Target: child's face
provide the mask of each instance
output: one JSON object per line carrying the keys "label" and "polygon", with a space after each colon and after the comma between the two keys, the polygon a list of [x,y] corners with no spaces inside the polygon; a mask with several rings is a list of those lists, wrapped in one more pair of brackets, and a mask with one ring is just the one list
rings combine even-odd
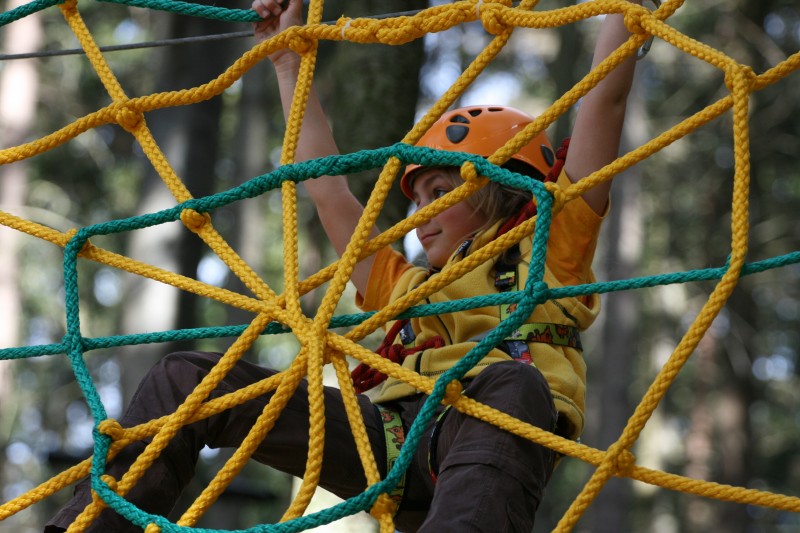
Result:
{"label": "child's face", "polygon": [[[465,200],[444,211],[423,225],[416,229],[416,233],[426,254],[429,263],[432,267],[439,268],[443,267],[451,255],[461,243],[468,239],[487,222],[487,217],[476,211]],[[424,207],[456,187],[445,169],[431,168],[419,172],[414,180],[412,188],[414,202],[418,208]]]}

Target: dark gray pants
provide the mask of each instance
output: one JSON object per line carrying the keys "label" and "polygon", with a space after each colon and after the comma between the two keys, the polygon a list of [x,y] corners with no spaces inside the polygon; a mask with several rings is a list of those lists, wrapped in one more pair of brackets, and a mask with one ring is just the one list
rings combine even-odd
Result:
{"label": "dark gray pants", "polygon": [[[553,467],[553,452],[451,409],[438,426],[435,453],[440,465],[435,487],[428,468],[429,438],[435,421],[430,422],[407,473],[405,498],[395,519],[400,531],[459,532],[530,532],[543,489]],[[265,395],[183,428],[126,498],[150,513],[167,515],[184,487],[192,477],[199,452],[206,445],[213,448],[238,446],[272,395]],[[465,386],[465,395],[543,428],[554,428],[556,416],[549,390],[543,376],[533,367],[512,361],[491,365]],[[173,412],[217,362],[220,354],[197,352],[182,352],[168,355],[148,372],[120,422],[126,428]],[[365,490],[366,482],[338,388],[325,388],[326,439],[320,485],[345,499]],[[309,427],[307,384],[303,380],[253,459],[296,476],[302,476],[306,464]],[[369,438],[382,476],[386,473],[385,433],[376,408],[365,395],[358,396]],[[227,374],[211,397],[221,396],[273,375],[274,371],[242,361]],[[45,532],[63,531],[91,500],[88,479],[77,484],[74,497],[49,523]],[[142,531],[109,508],[99,516],[89,531],[120,533]],[[426,399],[422,394],[384,405],[399,412],[406,432]],[[119,479],[145,447],[145,442],[128,446],[109,465],[108,472]]]}

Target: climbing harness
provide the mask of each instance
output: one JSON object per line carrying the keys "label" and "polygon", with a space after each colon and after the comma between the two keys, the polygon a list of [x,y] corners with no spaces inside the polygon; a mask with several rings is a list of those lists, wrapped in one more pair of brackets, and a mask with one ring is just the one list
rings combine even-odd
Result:
{"label": "climbing harness", "polygon": [[[528,343],[538,342],[582,350],[578,328],[569,325],[550,323],[524,323],[496,346],[515,360],[529,364],[533,364]],[[396,320],[375,352],[387,359],[400,365],[407,356],[432,348],[441,348],[446,344],[441,336],[433,337],[420,344],[415,344],[416,335],[409,319]],[[362,362],[350,373],[356,392],[361,393],[373,388],[387,379],[386,375]],[[509,265],[498,259],[495,268],[495,287],[498,292],[505,292],[515,287],[519,291],[519,278],[516,265]],[[536,214],[536,204],[532,198],[515,216],[510,218],[499,230],[495,238],[499,237]],[[566,138],[555,153],[555,160],[544,181],[555,182],[562,171],[568,150],[570,138]],[[516,308],[516,304],[500,305],[500,320],[507,318]],[[453,256],[458,257],[466,254],[474,240],[468,239],[462,243]],[[469,340],[479,342],[485,334]],[[393,342],[400,335],[400,343]]]}
{"label": "climbing harness", "polygon": [[[399,456],[403,445],[405,441],[405,434],[400,414],[396,411],[381,405],[376,405],[381,421],[383,425],[386,450],[386,472],[391,471]],[[403,497],[405,488],[406,474],[404,471],[400,480],[390,492],[389,495],[392,500],[399,505]]]}

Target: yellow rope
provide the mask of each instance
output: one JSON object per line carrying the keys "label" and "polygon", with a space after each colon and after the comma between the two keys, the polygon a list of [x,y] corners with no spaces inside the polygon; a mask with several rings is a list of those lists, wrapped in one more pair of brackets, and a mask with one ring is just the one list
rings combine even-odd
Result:
{"label": "yellow rope", "polygon": [[[598,0],[549,11],[534,11],[537,0],[524,0],[516,9],[507,1],[461,1],[429,8],[414,16],[380,20],[340,18],[334,25],[321,24],[322,0],[312,0],[307,26],[292,28],[250,49],[214,80],[194,88],[128,98],[81,18],[76,0],[68,0],[59,7],[111,99],[111,103],[35,141],[0,150],[0,165],[38,156],[100,125],[117,124],[132,135],[178,203],[193,198],[148,130],[144,114],[157,109],[200,102],[219,95],[268,54],[283,48],[293,48],[301,57],[300,75],[288,119],[281,164],[294,162],[302,119],[313,79],[318,43],[323,40],[398,45],[478,19],[494,37],[402,141],[413,144],[464,92],[504,48],[515,28],[552,28],[607,13],[622,13],[632,36],[489,159],[499,165],[566,112],[652,35],[723,72],[729,94],[567,189],[547,185],[554,198],[554,210],[732,109],[735,170],[732,202],[731,257],[727,271],[651,385],[617,441],[604,451],[563,439],[461,395],[459,386],[450,386],[444,401],[460,411],[597,467],[558,525],[556,531],[570,531],[611,476],[627,477],[664,488],[710,498],[800,512],[800,498],[692,479],[637,466],[631,449],[652,414],[736,286],[747,253],[749,172],[748,101],[751,93],[779,81],[800,68],[800,52],[760,75],[720,52],[677,31],[665,22],[684,2],[668,0],[653,12],[622,0]],[[532,219],[432,278],[342,336],[328,331],[335,309],[357,262],[454,204],[474,194],[484,184],[469,164],[463,167],[464,185],[370,240],[370,233],[402,163],[392,157],[383,169],[343,258],[303,281],[299,279],[296,184],[286,181],[282,186],[284,242],[284,294],[277,295],[215,230],[208,215],[185,209],[180,218],[186,228],[196,233],[251,291],[253,298],[211,286],[88,244],[79,252],[81,257],[204,296],[253,313],[254,320],[174,414],[125,430],[112,420],[103,421],[99,429],[112,437],[111,457],[127,444],[149,437],[152,441],[120,480],[103,479],[123,496],[132,488],[180,428],[274,390],[272,398],[241,445],[177,523],[193,526],[236,476],[267,435],[301,380],[307,376],[311,410],[307,468],[299,493],[284,514],[283,521],[303,515],[320,478],[324,445],[323,365],[333,364],[367,481],[371,485],[381,481],[345,360],[345,353],[428,394],[436,382],[380,357],[356,343],[399,314],[530,234],[537,223]],[[204,400],[271,320],[290,327],[302,347],[289,369],[259,383],[210,401]],[[88,474],[91,461],[86,460],[0,507],[0,521],[44,499]],[[63,233],[0,210],[0,224],[65,248],[76,230]],[[383,531],[393,531],[394,502],[385,493],[377,499],[371,511]],[[315,317],[304,317],[300,305],[300,296],[330,281]],[[83,531],[106,505],[96,497],[68,531]],[[148,533],[159,529],[151,524]]]}

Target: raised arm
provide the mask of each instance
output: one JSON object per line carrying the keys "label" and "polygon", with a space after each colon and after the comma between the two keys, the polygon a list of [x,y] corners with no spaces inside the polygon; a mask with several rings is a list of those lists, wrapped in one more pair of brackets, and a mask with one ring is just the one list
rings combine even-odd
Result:
{"label": "raised arm", "polygon": [[[313,180],[306,180],[304,184],[315,206],[322,224],[337,253],[341,256],[351,238],[364,208],[350,190],[345,176],[324,176]],[[315,91],[312,86],[307,104],[296,154],[296,162],[339,153],[328,122]],[[288,0],[284,11],[276,0],[253,0],[252,7],[264,20],[255,25],[255,38],[260,42],[269,38],[290,27],[302,24],[302,0]],[[269,56],[276,70],[284,116],[288,118],[291,104],[298,78],[301,58],[291,50],[281,50]],[[374,258],[368,257],[357,264],[350,278],[360,294],[364,295]],[[373,236],[378,234],[373,228]]]}
{"label": "raised arm", "polygon": [[[631,87],[636,61],[635,57],[629,57],[605,78],[581,100],[571,138],[570,146],[565,164],[565,170],[572,181],[576,182],[616,159],[618,155],[628,96]],[[622,15],[607,15],[603,23],[595,47],[592,68],[596,66],[631,36],[624,24]],[[596,213],[602,214],[607,205],[611,182],[607,181],[584,193],[583,198]],[[631,3],[641,5],[643,0],[631,0]]]}

